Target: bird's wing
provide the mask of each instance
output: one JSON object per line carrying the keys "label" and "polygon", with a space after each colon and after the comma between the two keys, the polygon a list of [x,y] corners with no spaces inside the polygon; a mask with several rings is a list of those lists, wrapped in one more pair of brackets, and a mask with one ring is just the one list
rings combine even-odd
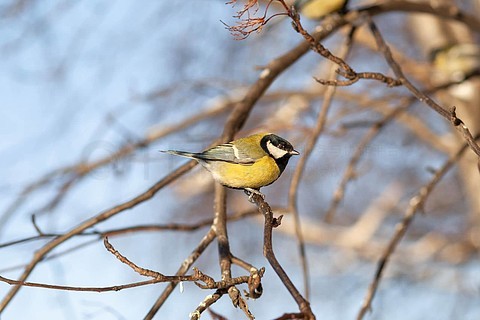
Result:
{"label": "bird's wing", "polygon": [[216,146],[201,153],[197,157],[203,160],[210,161],[222,161],[240,164],[246,164],[244,165],[253,164],[256,160],[258,160],[250,157],[246,154],[230,143],[227,143]]}

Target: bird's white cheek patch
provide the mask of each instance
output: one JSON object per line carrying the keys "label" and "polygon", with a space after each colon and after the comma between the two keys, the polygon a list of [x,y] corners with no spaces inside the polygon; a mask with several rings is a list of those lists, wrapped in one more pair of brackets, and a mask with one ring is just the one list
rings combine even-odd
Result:
{"label": "bird's white cheek patch", "polygon": [[286,155],[288,152],[275,146],[269,141],[267,143],[267,148],[269,152],[275,159],[279,159]]}

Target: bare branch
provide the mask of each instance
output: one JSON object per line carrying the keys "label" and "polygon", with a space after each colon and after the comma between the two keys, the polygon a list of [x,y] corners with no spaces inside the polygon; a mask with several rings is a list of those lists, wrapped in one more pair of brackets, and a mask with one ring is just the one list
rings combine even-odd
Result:
{"label": "bare branch", "polygon": [[91,292],[97,292],[99,293],[104,292],[119,291],[124,289],[128,289],[162,282],[164,281],[160,279],[155,279],[122,285],[111,286],[105,287],[82,287],[72,286],[54,285],[41,283],[31,282],[23,282],[15,280],[0,276],[0,281],[4,282],[10,285],[29,287],[58,290],[68,291]]}
{"label": "bare branch", "polygon": [[310,303],[302,296],[290,279],[276,258],[273,248],[272,240],[273,228],[279,225],[281,218],[274,218],[271,208],[267,202],[258,194],[253,194],[252,198],[259,210],[264,216],[265,220],[264,229],[264,247],[263,252],[268,261],[296,302],[305,319],[311,320],[316,318],[310,307]]}

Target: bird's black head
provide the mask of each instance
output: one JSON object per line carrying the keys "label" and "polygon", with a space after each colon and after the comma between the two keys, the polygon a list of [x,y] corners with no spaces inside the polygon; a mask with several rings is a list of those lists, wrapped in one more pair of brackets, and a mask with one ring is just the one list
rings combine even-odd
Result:
{"label": "bird's black head", "polygon": [[266,134],[262,139],[260,143],[263,150],[273,158],[277,163],[280,168],[281,172],[284,170],[289,160],[292,155],[297,155],[300,153],[294,149],[290,142],[274,134]]}

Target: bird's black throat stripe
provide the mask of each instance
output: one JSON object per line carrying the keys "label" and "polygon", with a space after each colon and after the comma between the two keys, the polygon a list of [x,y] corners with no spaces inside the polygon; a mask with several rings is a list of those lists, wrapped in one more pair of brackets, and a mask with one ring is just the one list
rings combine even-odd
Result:
{"label": "bird's black throat stripe", "polygon": [[270,134],[263,137],[260,143],[263,150],[273,158],[277,164],[280,170],[280,175],[286,167],[291,156],[291,153],[286,153],[283,157],[276,159],[270,152],[266,144],[270,141],[274,146],[284,150],[289,151],[293,150],[293,148],[288,141],[273,134]]}
{"label": "bird's black throat stripe", "polygon": [[283,173],[283,172],[286,167],[291,156],[288,154],[287,154],[281,158],[275,160],[280,170],[280,174]]}

